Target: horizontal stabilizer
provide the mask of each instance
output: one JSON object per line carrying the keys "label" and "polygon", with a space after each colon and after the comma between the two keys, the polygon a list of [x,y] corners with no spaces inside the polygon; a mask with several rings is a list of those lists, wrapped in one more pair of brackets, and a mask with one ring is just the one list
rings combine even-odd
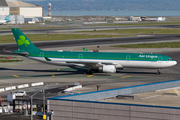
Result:
{"label": "horizontal stabilizer", "polygon": [[21,51],[17,50],[12,52],[19,55],[28,56],[29,54],[29,53],[25,51],[23,51],[19,50]]}

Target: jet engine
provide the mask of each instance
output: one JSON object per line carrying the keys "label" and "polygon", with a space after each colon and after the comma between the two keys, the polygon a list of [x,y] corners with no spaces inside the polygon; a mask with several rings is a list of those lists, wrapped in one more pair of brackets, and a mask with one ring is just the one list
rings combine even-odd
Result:
{"label": "jet engine", "polygon": [[101,71],[105,73],[116,73],[116,67],[113,65],[102,65],[104,66],[100,66],[99,69]]}

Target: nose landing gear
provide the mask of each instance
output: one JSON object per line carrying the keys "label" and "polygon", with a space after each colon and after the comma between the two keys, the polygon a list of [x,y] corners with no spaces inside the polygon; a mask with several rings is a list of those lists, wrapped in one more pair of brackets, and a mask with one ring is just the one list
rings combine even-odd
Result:
{"label": "nose landing gear", "polygon": [[161,73],[159,68],[157,71],[157,75],[160,75]]}

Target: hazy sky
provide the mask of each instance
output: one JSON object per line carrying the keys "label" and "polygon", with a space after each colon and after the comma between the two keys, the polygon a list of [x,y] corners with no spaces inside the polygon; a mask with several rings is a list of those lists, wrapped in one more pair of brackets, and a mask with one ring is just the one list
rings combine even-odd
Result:
{"label": "hazy sky", "polygon": [[[48,1],[46,0],[17,0],[20,1]],[[69,1],[67,0],[49,0],[52,1]]]}

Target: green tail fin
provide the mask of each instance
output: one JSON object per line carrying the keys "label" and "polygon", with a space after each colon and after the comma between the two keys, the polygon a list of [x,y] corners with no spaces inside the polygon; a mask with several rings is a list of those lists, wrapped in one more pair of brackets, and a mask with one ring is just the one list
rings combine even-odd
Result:
{"label": "green tail fin", "polygon": [[19,28],[11,28],[12,31],[15,38],[17,44],[20,51],[42,51],[34,45],[24,34]]}
{"label": "green tail fin", "polygon": [[85,48],[83,48],[83,51],[89,51]]}

